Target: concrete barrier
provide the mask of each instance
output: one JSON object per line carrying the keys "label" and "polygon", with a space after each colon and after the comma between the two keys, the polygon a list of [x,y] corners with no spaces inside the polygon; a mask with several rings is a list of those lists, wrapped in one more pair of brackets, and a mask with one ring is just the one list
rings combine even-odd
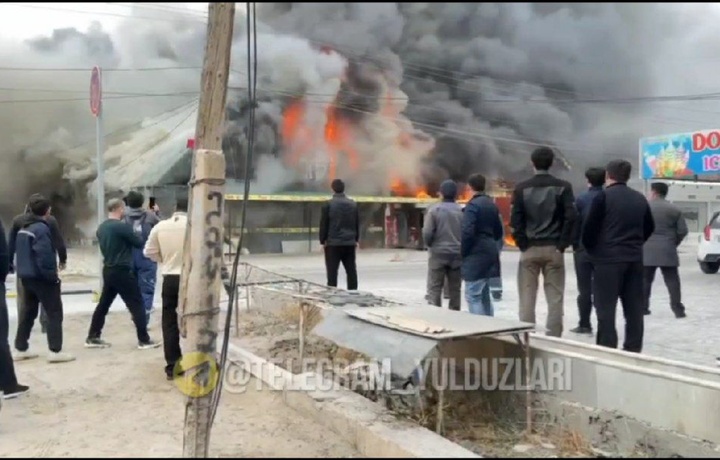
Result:
{"label": "concrete barrier", "polygon": [[[289,406],[303,415],[312,419],[341,436],[355,447],[362,456],[370,458],[481,458],[480,456],[437,434],[410,422],[401,421],[379,405],[349,390],[342,388],[326,391],[317,391],[287,390],[287,388],[299,388],[303,385],[312,388],[332,388],[327,382],[320,382],[324,377],[314,373],[307,376],[297,376],[240,347],[230,344],[228,348],[230,361],[244,368],[272,390],[282,392],[284,402]],[[308,385],[313,379],[317,381],[317,385]]]}

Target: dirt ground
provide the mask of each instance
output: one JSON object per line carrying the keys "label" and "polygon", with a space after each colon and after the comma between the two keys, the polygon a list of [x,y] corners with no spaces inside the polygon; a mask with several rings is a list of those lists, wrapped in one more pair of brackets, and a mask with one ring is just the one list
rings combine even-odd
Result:
{"label": "dirt ground", "polygon": [[[137,350],[133,327],[127,311],[110,313],[103,336],[114,345],[110,349],[88,351],[82,345],[90,317],[86,315],[72,315],[65,318],[65,349],[78,357],[77,361],[65,364],[48,364],[42,358],[47,348],[37,326],[30,347],[41,354],[41,359],[16,363],[16,372],[21,383],[30,385],[31,391],[18,399],[4,401],[0,416],[0,457],[178,457],[182,455],[182,437],[184,414],[184,398],[171,382],[166,381],[163,369],[162,349],[143,351]],[[211,440],[211,457],[358,457],[356,450],[336,435],[284,405],[279,394],[266,390],[259,390],[251,383],[247,392],[240,394],[223,394]],[[151,330],[151,337],[161,338],[157,322]]]}

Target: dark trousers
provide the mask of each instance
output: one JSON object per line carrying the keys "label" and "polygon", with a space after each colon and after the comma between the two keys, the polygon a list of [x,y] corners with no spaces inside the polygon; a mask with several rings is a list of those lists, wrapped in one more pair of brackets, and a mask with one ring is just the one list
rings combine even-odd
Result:
{"label": "dark trousers", "polygon": [[597,345],[613,348],[618,348],[618,338],[615,325],[617,304],[619,298],[621,302],[625,319],[625,337],[623,349],[632,352],[641,352],[642,348],[644,331],[643,280],[644,268],[642,262],[625,262],[627,263],[594,264],[593,293],[598,325],[596,340]]}
{"label": "dark trousers", "polygon": [[[22,318],[25,307],[24,297],[26,295],[24,294],[25,290],[21,279],[16,277],[16,286],[17,296],[16,301],[18,314],[18,318]],[[43,333],[47,328],[47,316],[44,309],[41,303],[40,308],[40,322]]]}
{"label": "dark trousers", "polygon": [[6,299],[6,288],[4,282],[0,284],[0,391],[7,391],[14,390],[18,383],[16,376],[9,343],[9,317]]}
{"label": "dark trousers", "polygon": [[180,275],[165,275],[163,278],[162,291],[162,326],[164,353],[166,364],[166,375],[173,375],[173,369],[176,363],[182,358],[182,354],[180,346],[180,336],[177,309],[179,300]]}
{"label": "dark trousers", "polygon": [[459,311],[461,306],[461,287],[462,283],[461,272],[461,261],[455,261],[443,260],[440,258],[432,256],[429,258],[428,273],[428,302],[432,305],[441,307],[444,287],[447,286],[449,297],[449,309]]}
{"label": "dark trousers", "polygon": [[15,348],[19,351],[26,351],[29,346],[28,342],[35,322],[38,316],[40,302],[44,306],[48,321],[46,334],[49,348],[51,352],[61,352],[63,341],[62,323],[63,319],[63,308],[61,296],[61,283],[35,279],[23,279],[22,283],[24,287],[24,306],[22,316],[18,318],[18,327],[15,342]]}
{"label": "dark trousers", "polygon": [[[678,267],[659,267],[670,296],[670,305],[673,312],[679,313],[684,312],[685,308],[681,301],[681,286]],[[644,269],[644,307],[647,312],[650,308],[650,301],[652,286],[654,280],[657,267],[650,267],[646,266]]]}
{"label": "dark trousers", "polygon": [[90,329],[88,334],[88,338],[100,338],[107,314],[115,298],[119,295],[130,312],[135,326],[138,340],[143,343],[150,340],[147,330],[147,320],[142,298],[137,280],[130,268],[107,268],[103,268],[103,286],[100,298],[92,317]]}
{"label": "dark trousers", "polygon": [[357,290],[358,286],[358,280],[356,264],[356,246],[325,246],[325,260],[327,275],[327,285],[331,287],[337,287],[338,272],[341,262],[346,272],[348,290]]}
{"label": "dark trousers", "polygon": [[577,282],[578,292],[577,302],[579,314],[579,327],[586,328],[591,328],[591,317],[593,301],[592,290],[593,266],[589,257],[585,251],[578,251],[573,254],[574,260],[574,264]]}

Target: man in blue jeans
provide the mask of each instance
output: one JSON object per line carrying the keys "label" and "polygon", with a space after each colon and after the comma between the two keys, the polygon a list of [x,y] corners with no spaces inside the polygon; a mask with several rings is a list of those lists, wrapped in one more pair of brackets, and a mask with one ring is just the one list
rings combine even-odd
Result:
{"label": "man in blue jeans", "polygon": [[[141,248],[133,248],[133,268],[135,276],[139,286],[144,308],[146,313],[147,324],[149,324],[151,311],[153,310],[153,306],[156,287],[157,265],[154,261],[144,256]],[[128,209],[123,221],[131,226],[135,235],[145,244],[152,229],[159,221],[155,210],[146,210],[142,209],[145,198],[142,193],[135,191],[130,191],[127,196],[127,201]]]}
{"label": "man in blue jeans", "polygon": [[472,199],[466,204],[463,215],[461,248],[462,262],[462,277],[465,282],[465,295],[470,313],[488,316],[494,316],[490,287],[491,279],[499,277],[499,242],[503,237],[503,227],[498,208],[490,197],[485,193],[486,179],[483,175],[475,174],[468,178],[468,184],[474,192]]}

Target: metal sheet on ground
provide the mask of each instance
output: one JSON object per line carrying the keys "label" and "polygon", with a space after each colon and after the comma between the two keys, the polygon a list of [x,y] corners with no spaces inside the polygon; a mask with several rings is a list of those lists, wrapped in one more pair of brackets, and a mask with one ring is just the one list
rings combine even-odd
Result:
{"label": "metal sheet on ground", "polygon": [[392,373],[403,377],[409,376],[418,366],[423,358],[429,355],[438,344],[436,340],[382,327],[377,325],[362,321],[345,314],[344,310],[329,310],[324,316],[323,320],[313,329],[312,333],[323,338],[330,340],[338,345],[364,354],[371,358],[381,361],[389,358]]}
{"label": "metal sheet on ground", "polygon": [[346,314],[358,319],[386,328],[394,329],[440,341],[466,337],[487,336],[530,331],[534,330],[534,325],[517,321],[512,321],[450,310],[428,306],[404,306],[402,307],[380,307],[369,309],[349,309],[343,310]]}

